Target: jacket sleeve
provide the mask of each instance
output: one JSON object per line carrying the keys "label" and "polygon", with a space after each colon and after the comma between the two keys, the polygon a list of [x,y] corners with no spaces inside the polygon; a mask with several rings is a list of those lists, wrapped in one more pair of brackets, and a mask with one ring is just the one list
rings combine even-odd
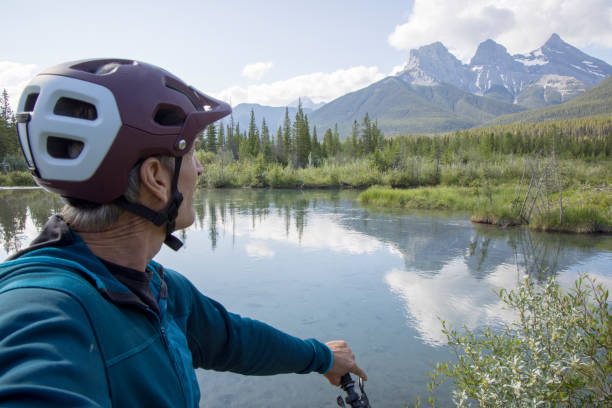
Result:
{"label": "jacket sleeve", "polygon": [[105,367],[100,355],[95,337],[87,316],[78,302],[65,293],[48,289],[30,288],[19,288],[0,293],[0,405],[14,407],[111,407],[105,375]]}
{"label": "jacket sleeve", "polygon": [[180,285],[187,294],[183,299],[190,298],[189,313],[186,323],[186,335],[191,352],[194,366],[219,371],[230,371],[248,375],[268,375],[284,373],[308,373],[313,372],[326,373],[330,369],[333,357],[330,349],[324,344],[314,339],[303,340],[285,333],[261,322],[230,313],[219,303],[203,295],[185,278],[180,275]]}

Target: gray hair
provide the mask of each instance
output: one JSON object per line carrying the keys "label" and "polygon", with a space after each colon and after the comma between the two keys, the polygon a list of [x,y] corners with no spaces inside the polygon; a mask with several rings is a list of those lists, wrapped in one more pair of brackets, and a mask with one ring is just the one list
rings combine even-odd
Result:
{"label": "gray hair", "polygon": [[[120,216],[125,210],[112,202],[106,204],[87,206],[76,205],[65,199],[65,205],[61,212],[63,219],[69,224],[71,228],[77,231],[90,232],[101,232],[109,229],[116,224]],[[139,197],[141,180],[140,177],[140,164],[131,169],[128,179],[128,185],[124,195],[127,201],[132,202],[137,202]],[[169,156],[154,156],[168,169],[173,169],[173,158]]]}

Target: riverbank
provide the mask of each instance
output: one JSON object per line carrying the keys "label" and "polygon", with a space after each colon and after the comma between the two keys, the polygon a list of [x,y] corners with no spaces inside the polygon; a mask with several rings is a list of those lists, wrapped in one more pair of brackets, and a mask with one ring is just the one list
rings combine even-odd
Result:
{"label": "riverbank", "polygon": [[581,233],[612,233],[612,188],[595,188],[585,187],[578,189],[564,191],[562,199],[563,209],[562,217],[559,208],[559,194],[550,195],[550,205],[545,207],[540,204],[533,205],[541,207],[533,210],[528,220],[519,212],[524,202],[516,200],[525,196],[526,188],[520,188],[516,185],[507,184],[488,188],[448,186],[424,187],[409,189],[395,189],[384,186],[374,186],[361,193],[358,198],[361,204],[387,208],[430,209],[462,211],[470,213],[472,222],[492,224],[504,227],[518,225],[525,225],[534,230]]}
{"label": "riverbank", "polygon": [[32,187],[37,186],[29,171],[13,171],[6,174],[0,174],[0,187]]}
{"label": "riverbank", "polygon": [[[384,185],[396,188],[407,188],[427,186],[453,186],[466,187],[518,183],[525,175],[526,169],[533,167],[534,163],[544,161],[523,156],[501,155],[484,159],[477,156],[465,161],[460,160],[447,162],[421,157],[413,157],[400,168],[388,168],[369,158],[328,160],[318,166],[308,166],[304,168],[296,168],[275,163],[266,163],[261,160],[221,160],[217,157],[205,153],[197,155],[203,166],[203,174],[199,181],[201,186],[214,188],[233,187],[311,188],[366,188],[377,185]],[[568,185],[577,185],[608,186],[612,184],[612,160],[589,161],[574,159],[557,160],[557,165]]]}
{"label": "riverbank", "polygon": [[[239,188],[243,187],[289,189],[327,189],[349,188],[365,190],[358,198],[362,204],[382,207],[463,211],[472,215],[472,221],[502,226],[527,225],[534,230],[585,233],[612,232],[612,188],[610,184],[612,165],[611,161],[558,160],[558,173],[563,182],[562,196],[563,214],[559,210],[559,193],[548,193],[543,203],[542,193],[537,204],[526,199],[527,182],[524,170],[533,164],[528,157],[498,156],[493,160],[444,163],[415,157],[402,169],[380,169],[372,160],[328,161],[317,167],[295,168],[274,163],[265,163],[259,160],[223,161],[218,157],[202,156],[203,174],[199,181],[200,186],[211,188]],[[29,172],[22,171],[0,175],[0,186],[35,186],[34,182]],[[536,209],[526,211],[530,205]]]}

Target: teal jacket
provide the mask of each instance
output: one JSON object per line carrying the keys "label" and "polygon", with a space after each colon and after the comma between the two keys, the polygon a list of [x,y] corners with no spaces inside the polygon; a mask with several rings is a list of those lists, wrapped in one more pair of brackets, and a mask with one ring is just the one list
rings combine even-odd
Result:
{"label": "teal jacket", "polygon": [[113,276],[93,254],[78,235],[56,218],[49,221],[62,232],[52,245],[35,245],[27,252],[0,265],[0,406],[23,407],[198,407],[200,396],[194,367],[252,375],[267,375],[285,373],[328,372],[332,362],[332,353],[328,347],[314,339],[300,340],[260,322],[229,313],[222,305],[200,293],[185,277],[154,262],[147,266],[154,272],[151,285],[159,305],[159,314],[150,309]]}

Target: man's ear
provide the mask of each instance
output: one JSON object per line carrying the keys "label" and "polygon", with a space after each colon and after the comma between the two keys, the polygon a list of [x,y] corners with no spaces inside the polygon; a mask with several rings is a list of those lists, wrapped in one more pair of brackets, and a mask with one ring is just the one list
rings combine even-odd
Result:
{"label": "man's ear", "polygon": [[154,157],[149,157],[141,164],[140,171],[140,177],[141,181],[140,190],[140,198],[144,204],[150,206],[152,209],[157,210],[164,208],[168,201],[171,189],[171,176],[167,168],[162,164],[158,158]]}

